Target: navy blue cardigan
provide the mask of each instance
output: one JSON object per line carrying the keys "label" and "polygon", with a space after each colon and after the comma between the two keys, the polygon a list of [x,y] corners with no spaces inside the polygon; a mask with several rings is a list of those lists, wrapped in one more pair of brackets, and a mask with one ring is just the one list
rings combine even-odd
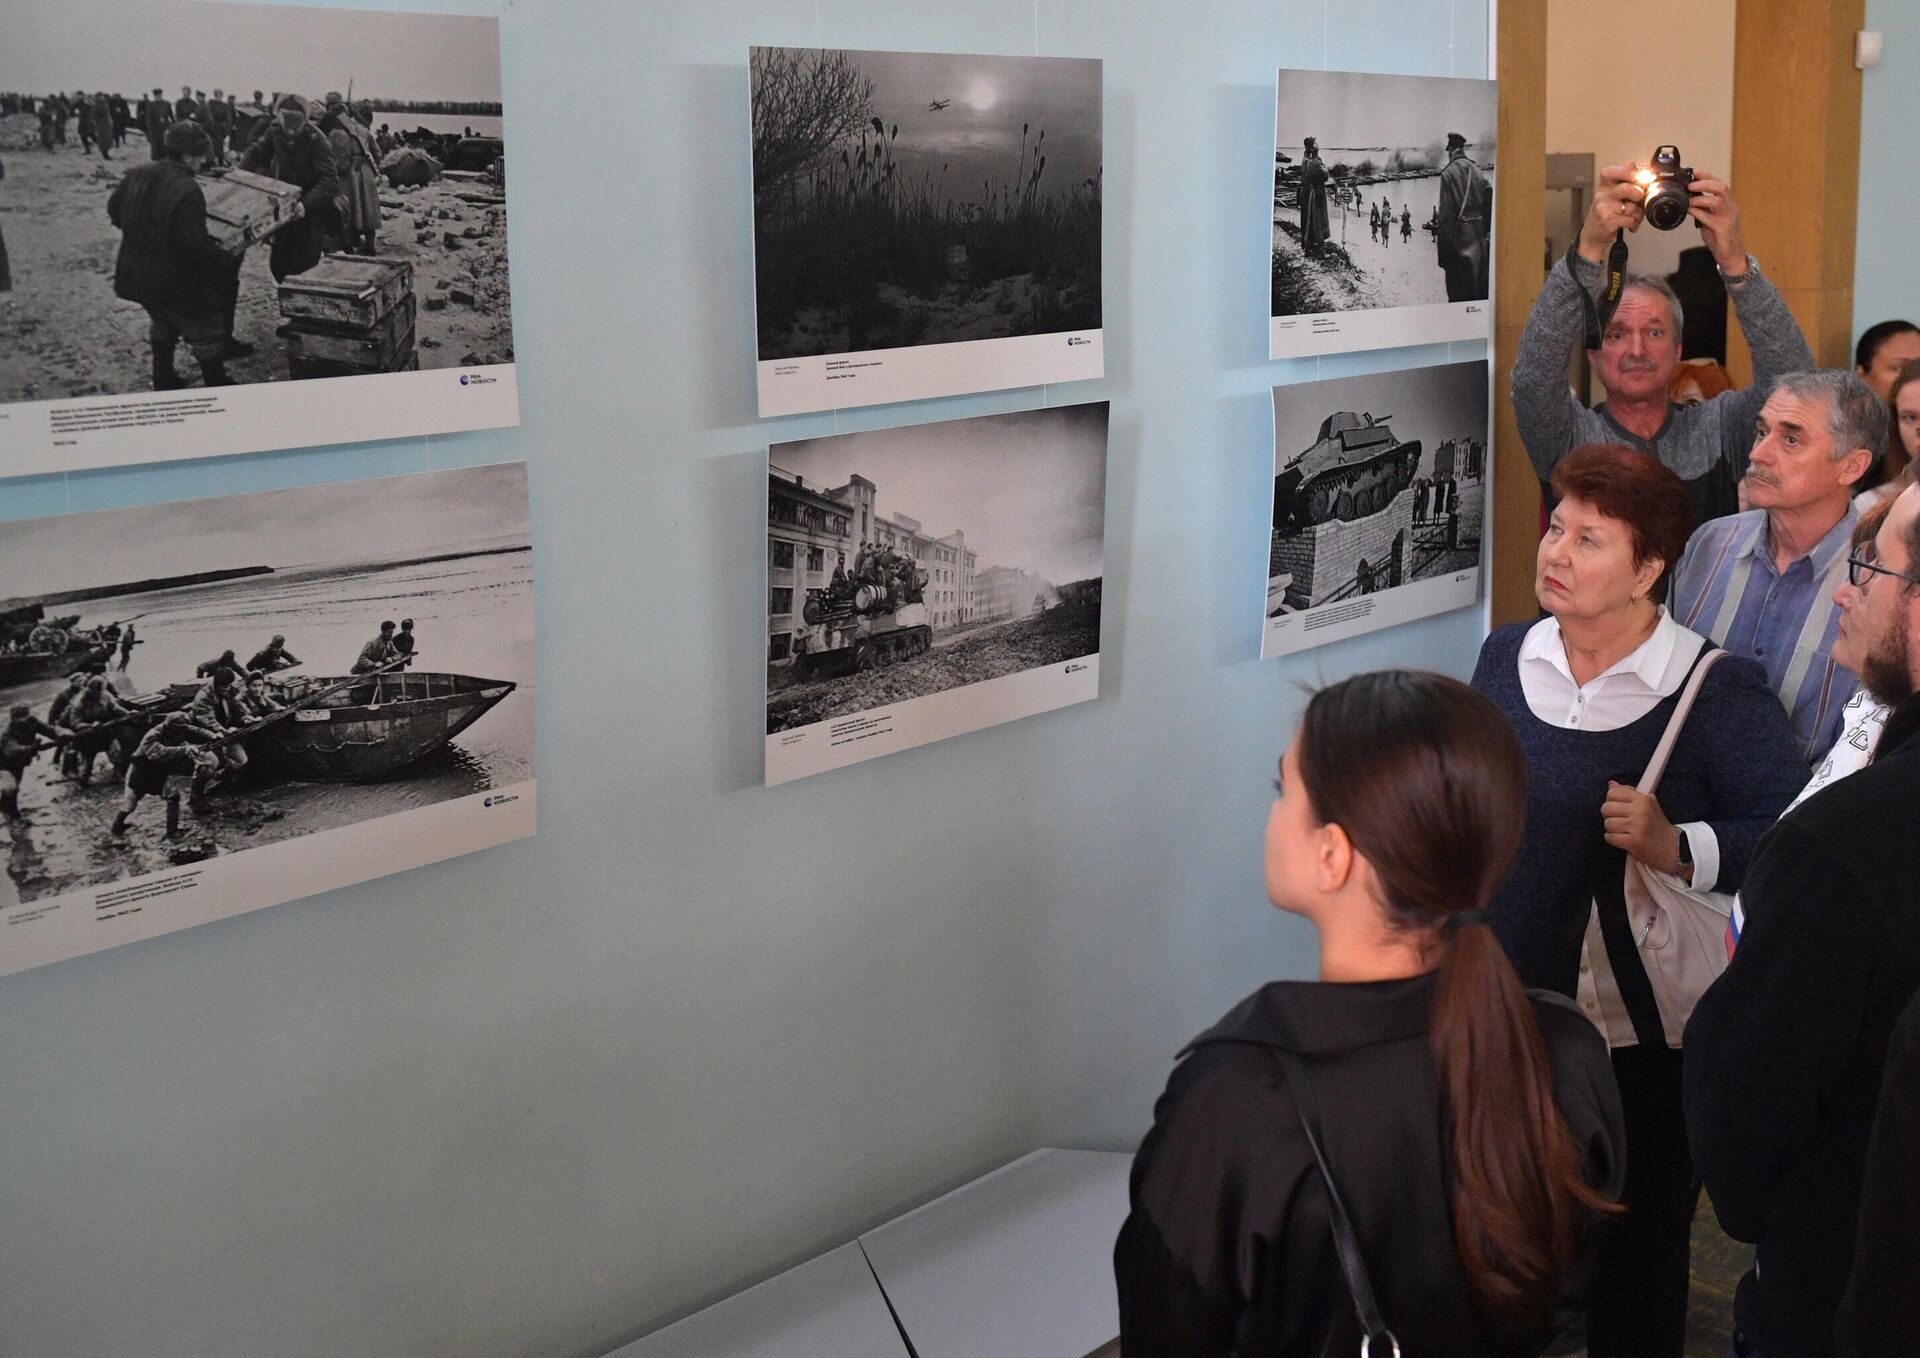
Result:
{"label": "navy blue cardigan", "polygon": [[[1471,684],[1498,705],[1511,721],[1526,755],[1528,778],[1525,837],[1514,868],[1493,901],[1493,927],[1525,985],[1573,996],[1597,873],[1621,873],[1626,856],[1604,843],[1600,812],[1610,780],[1632,785],[1641,777],[1679,699],[1676,692],[1639,720],[1612,731],[1563,730],[1537,718],[1526,703],[1517,668],[1521,644],[1531,624],[1518,622],[1494,631],[1483,645]],[[1655,794],[1672,823],[1705,822],[1715,831],[1721,855],[1716,891],[1738,890],[1756,845],[1809,778],[1784,710],[1757,662],[1730,655],[1709,672]]]}

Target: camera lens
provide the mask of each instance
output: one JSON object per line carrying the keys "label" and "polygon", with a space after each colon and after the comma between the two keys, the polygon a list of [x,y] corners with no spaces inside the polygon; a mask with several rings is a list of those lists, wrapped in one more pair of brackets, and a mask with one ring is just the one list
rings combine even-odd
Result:
{"label": "camera lens", "polygon": [[1647,190],[1644,202],[1646,222],[1657,230],[1667,231],[1675,229],[1688,219],[1690,196],[1686,188],[1671,180],[1662,178]]}

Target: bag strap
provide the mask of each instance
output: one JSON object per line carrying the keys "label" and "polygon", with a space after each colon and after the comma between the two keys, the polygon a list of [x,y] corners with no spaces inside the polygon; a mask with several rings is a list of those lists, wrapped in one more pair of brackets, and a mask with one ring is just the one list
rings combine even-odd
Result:
{"label": "bag strap", "polygon": [[[1604,267],[1604,285],[1602,295],[1598,302],[1582,287],[1578,287],[1583,312],[1585,348],[1590,351],[1600,349],[1606,327],[1619,304],[1626,280],[1628,253],[1624,230],[1617,230]],[[1573,262],[1578,252],[1578,238],[1569,247],[1565,257],[1569,273],[1578,281]]]}
{"label": "bag strap", "polygon": [[[1318,1134],[1319,1116],[1316,1101],[1301,1058],[1295,1053],[1275,1047],[1274,1051],[1289,1084],[1300,1120],[1329,1199],[1330,1219],[1336,1251],[1361,1328],[1360,1358],[1400,1358],[1400,1346],[1382,1318],[1352,1223],[1325,1157]],[[1387,1345],[1376,1353],[1372,1346],[1376,1335]]]}
{"label": "bag strap", "polygon": [[1681,691],[1678,703],[1637,787],[1641,793],[1652,793],[1663,774],[1674,746],[1692,708],[1709,670],[1729,654],[1724,649],[1707,645],[1698,659]]}
{"label": "bag strap", "polygon": [[1646,1050],[1658,1050],[1667,1047],[1664,1021],[1636,939],[1625,898],[1625,873],[1632,870],[1632,860],[1621,850],[1609,849],[1599,856],[1603,865],[1594,878],[1594,901],[1606,956],[1638,1042]]}

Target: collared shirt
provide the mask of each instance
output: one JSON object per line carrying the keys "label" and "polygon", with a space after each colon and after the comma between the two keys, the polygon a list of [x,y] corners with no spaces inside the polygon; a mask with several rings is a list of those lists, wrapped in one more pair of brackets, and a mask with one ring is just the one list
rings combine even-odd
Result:
{"label": "collared shirt", "polygon": [[1852,506],[1810,552],[1780,572],[1773,558],[1767,512],[1758,509],[1710,521],[1695,530],[1676,570],[1671,600],[1674,615],[1682,624],[1709,637],[1735,655],[1752,658],[1766,670],[1771,688],[1779,695],[1809,766],[1831,748],[1841,733],[1844,705],[1855,690],[1855,676],[1831,657],[1840,615],[1832,595],[1846,579],[1848,549],[1858,515]]}
{"label": "collared shirt", "polygon": [[[1550,726],[1599,732],[1619,729],[1647,715],[1663,700],[1679,691],[1706,640],[1681,626],[1663,607],[1652,634],[1637,648],[1583,686],[1574,681],[1558,619],[1548,616],[1532,626],[1521,643],[1517,665],[1523,696],[1534,715]],[[1679,888],[1711,892],[1719,876],[1719,846],[1713,828],[1704,822],[1691,822],[1676,827],[1685,832],[1695,862],[1692,882],[1669,878]]]}

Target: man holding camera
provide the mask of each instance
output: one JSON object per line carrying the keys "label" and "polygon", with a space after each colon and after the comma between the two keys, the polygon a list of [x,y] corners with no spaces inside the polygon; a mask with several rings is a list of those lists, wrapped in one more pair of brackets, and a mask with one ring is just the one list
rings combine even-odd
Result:
{"label": "man holding camera", "polygon": [[[1544,483],[1561,457],[1584,443],[1615,443],[1637,448],[1672,468],[1689,486],[1696,524],[1738,511],[1737,485],[1745,473],[1757,415],[1775,377],[1814,367],[1813,355],[1785,302],[1745,249],[1737,205],[1724,181],[1679,169],[1668,173],[1664,161],[1661,175],[1635,165],[1606,167],[1576,244],[1549,272],[1523,333],[1509,385],[1520,434],[1536,472]],[[1653,277],[1627,277],[1610,317],[1588,309],[1603,290],[1617,233],[1632,233],[1646,220],[1649,197],[1687,194],[1684,214],[1673,212],[1671,222],[1692,218],[1714,257],[1753,356],[1754,384],[1691,406],[1674,406],[1668,388],[1681,356],[1682,305],[1666,282]],[[1606,398],[1597,409],[1587,409],[1567,390],[1567,359],[1584,335]]]}

